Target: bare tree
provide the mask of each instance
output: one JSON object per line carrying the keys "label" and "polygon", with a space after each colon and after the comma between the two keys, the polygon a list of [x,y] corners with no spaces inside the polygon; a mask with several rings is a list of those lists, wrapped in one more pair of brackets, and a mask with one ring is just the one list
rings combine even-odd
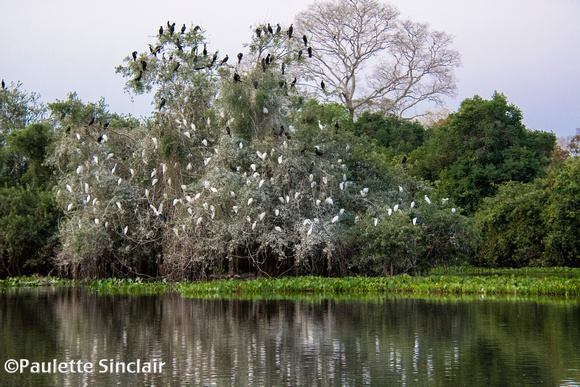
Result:
{"label": "bare tree", "polygon": [[[456,87],[454,68],[460,65],[460,54],[451,47],[453,38],[443,32],[429,30],[428,25],[398,19],[399,13],[393,6],[372,0],[340,0],[313,3],[310,8],[297,15],[295,22],[299,37],[304,33],[312,48],[312,60],[303,61],[304,73],[319,85],[324,81],[324,87],[317,87],[317,94],[327,100],[341,100],[353,117],[362,109],[378,110],[403,116],[417,116],[414,108],[423,101],[430,101],[441,105],[443,96],[454,94]],[[372,66],[372,71],[367,70]]]}

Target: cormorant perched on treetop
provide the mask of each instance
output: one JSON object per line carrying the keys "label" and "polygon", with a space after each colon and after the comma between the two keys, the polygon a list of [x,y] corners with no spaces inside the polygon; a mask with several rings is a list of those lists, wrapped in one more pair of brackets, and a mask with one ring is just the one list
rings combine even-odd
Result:
{"label": "cormorant perched on treetop", "polygon": [[229,136],[232,137],[231,135],[231,131],[229,126],[226,126],[226,131]]}
{"label": "cormorant perched on treetop", "polygon": [[133,51],[132,54],[133,60],[136,61],[137,56],[138,52],[137,51]]}
{"label": "cormorant perched on treetop", "polygon": [[161,98],[161,102],[159,108],[159,112],[163,106],[164,106],[166,102],[165,98]]}
{"label": "cormorant perched on treetop", "polygon": [[200,28],[200,26],[198,25],[196,25],[193,30],[194,35],[196,32],[197,34],[197,32]]}
{"label": "cormorant perched on treetop", "polygon": [[291,24],[291,25],[288,29],[287,33],[289,38],[291,38],[293,33],[293,24]]}
{"label": "cormorant perched on treetop", "polygon": [[184,23],[181,29],[181,34],[184,34],[186,30],[186,27]]}
{"label": "cormorant perched on treetop", "polygon": [[321,85],[322,90],[324,91],[325,89],[325,84],[323,80],[322,80],[320,85]]}
{"label": "cormorant perched on treetop", "polygon": [[242,54],[241,52],[237,54],[238,59],[238,63],[241,63],[241,61],[243,57],[243,52]]}
{"label": "cormorant perched on treetop", "polygon": [[273,34],[273,30],[270,24],[271,23],[268,23],[267,28],[268,32],[271,34]]}
{"label": "cormorant perched on treetop", "polygon": [[95,117],[93,116],[90,121],[88,125],[89,126],[93,125],[95,121]]}
{"label": "cormorant perched on treetop", "polygon": [[159,34],[160,36],[163,35],[163,28],[161,25],[159,29]]}
{"label": "cormorant perched on treetop", "polygon": [[303,35],[303,39],[305,46],[306,48],[308,44],[307,45],[308,40],[306,35]]}
{"label": "cormorant perched on treetop", "polygon": [[312,58],[312,48],[310,47],[309,46],[307,50],[308,52],[309,58]]}
{"label": "cormorant perched on treetop", "polygon": [[294,87],[296,84],[297,80],[296,76],[293,81],[291,83],[291,87]]}
{"label": "cormorant perched on treetop", "polygon": [[234,72],[234,76],[233,78],[234,82],[241,82],[241,80],[240,75],[236,72],[235,74]]}
{"label": "cormorant perched on treetop", "polygon": [[279,34],[281,31],[281,27],[279,23],[277,23],[276,34]]}
{"label": "cormorant perched on treetop", "polygon": [[227,54],[226,55],[222,60],[219,65],[220,65],[220,66],[224,64],[228,61],[229,57]]}
{"label": "cormorant perched on treetop", "polygon": [[203,56],[206,56],[207,54],[206,43],[204,43]]}
{"label": "cormorant perched on treetop", "polygon": [[1,84],[2,89],[5,89],[5,83],[4,79],[2,79]]}
{"label": "cormorant perched on treetop", "polygon": [[262,32],[261,28],[257,27],[255,31],[258,38],[262,37],[261,36],[261,32]]}

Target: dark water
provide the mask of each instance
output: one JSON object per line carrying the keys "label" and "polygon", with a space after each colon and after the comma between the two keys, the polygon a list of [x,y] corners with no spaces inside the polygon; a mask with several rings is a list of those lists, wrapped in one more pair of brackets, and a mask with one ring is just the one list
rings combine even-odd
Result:
{"label": "dark water", "polygon": [[[98,385],[238,385],[303,385],[426,385],[459,386],[580,385],[580,307],[577,300],[539,300],[472,298],[422,299],[395,297],[365,299],[229,300],[186,299],[174,294],[155,296],[107,296],[91,295],[83,288],[49,289],[51,288],[11,290],[0,294],[0,386]],[[27,359],[31,364],[21,373],[7,374],[5,367],[8,359]],[[54,364],[68,367],[64,372],[40,373],[32,372],[32,364],[37,362],[37,370]],[[90,363],[94,366],[91,372],[77,372]],[[139,358],[142,372],[134,374],[136,363]],[[162,363],[161,372],[154,373],[154,366]],[[129,367],[110,370],[117,364]]]}

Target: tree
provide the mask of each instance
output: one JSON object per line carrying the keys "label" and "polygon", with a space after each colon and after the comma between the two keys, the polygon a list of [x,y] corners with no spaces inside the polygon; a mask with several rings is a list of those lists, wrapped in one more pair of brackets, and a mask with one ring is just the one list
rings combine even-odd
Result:
{"label": "tree", "polygon": [[[325,88],[316,87],[316,94],[327,100],[341,100],[353,117],[363,109],[381,110],[385,113],[392,113],[401,117],[418,116],[415,110],[421,102],[429,101],[441,104],[443,96],[452,95],[456,89],[454,68],[460,66],[460,55],[452,47],[452,38],[444,32],[431,31],[427,24],[416,23],[409,20],[402,21],[398,20],[398,12],[393,6],[373,0],[342,0],[334,2],[317,2],[296,16],[297,38],[305,36],[311,48],[314,61],[304,61],[303,68],[307,75],[319,84],[324,80]],[[373,71],[369,73],[364,69],[373,66]]]}
{"label": "tree", "polygon": [[410,159],[414,164],[413,172],[419,176],[432,181],[440,180],[440,186],[444,195],[454,198],[459,205],[472,214],[477,210],[483,198],[493,196],[501,183],[512,181],[530,182],[542,175],[554,149],[556,138],[552,133],[527,130],[523,124],[521,110],[513,104],[509,104],[505,95],[496,92],[491,100],[485,100],[478,96],[463,101],[457,113],[451,114],[445,122],[428,131],[424,146],[413,152]]}

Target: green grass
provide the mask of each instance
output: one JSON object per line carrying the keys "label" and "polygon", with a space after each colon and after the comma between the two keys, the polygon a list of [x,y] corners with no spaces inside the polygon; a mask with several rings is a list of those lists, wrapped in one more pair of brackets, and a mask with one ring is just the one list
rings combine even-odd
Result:
{"label": "green grass", "polygon": [[397,275],[389,278],[381,277],[356,277],[332,278],[307,276],[275,279],[264,278],[251,280],[224,280],[205,282],[194,282],[174,283],[166,281],[154,281],[139,279],[113,279],[99,280],[86,283],[52,277],[19,277],[0,280],[0,288],[28,286],[65,286],[86,285],[89,292],[101,294],[125,294],[138,295],[176,292],[185,297],[219,298],[224,297],[244,298],[257,296],[266,298],[298,296],[359,297],[389,294],[444,295],[495,295],[580,297],[580,269],[559,268],[493,269],[467,268],[434,269],[426,276]]}
{"label": "green grass", "polygon": [[0,280],[0,289],[5,288],[27,287],[50,286],[72,286],[80,284],[80,282],[68,279],[56,277],[48,276],[50,277],[34,276],[27,276],[23,277],[11,277],[6,279]]}

